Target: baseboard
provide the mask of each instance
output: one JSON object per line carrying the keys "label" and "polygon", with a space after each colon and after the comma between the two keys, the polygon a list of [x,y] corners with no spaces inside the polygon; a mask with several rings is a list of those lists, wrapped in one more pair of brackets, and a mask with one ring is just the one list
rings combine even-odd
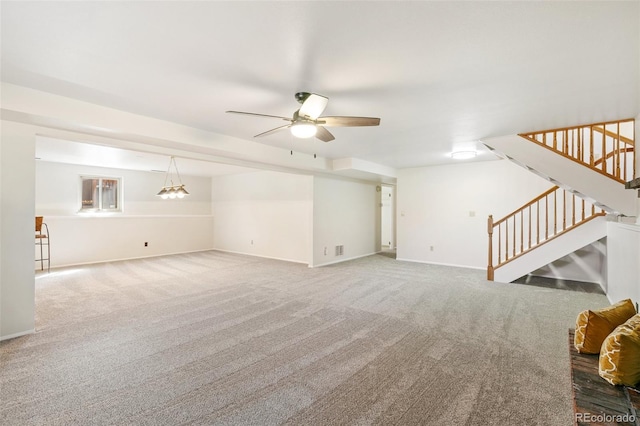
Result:
{"label": "baseboard", "polygon": [[486,271],[486,267],[479,267],[464,265],[446,263],[427,261],[416,260],[412,259],[398,258],[395,260],[415,263],[428,264],[442,266],[455,267],[469,269]]}
{"label": "baseboard", "polygon": [[30,329],[32,330],[29,330],[5,336],[0,336],[0,341],[8,340],[11,339],[35,333],[35,329]]}
{"label": "baseboard", "polygon": [[[86,262],[74,263],[59,265],[51,265],[51,270],[72,267],[88,265],[114,262],[118,262],[132,260],[152,258],[175,255],[202,252],[216,250],[212,248],[205,248],[207,249],[202,249],[186,251],[158,254],[143,256],[130,257],[126,258],[121,258],[102,260],[90,261]],[[36,269],[35,272],[43,272],[38,269]]]}
{"label": "baseboard", "polygon": [[284,258],[275,257],[242,252],[214,248],[213,251],[217,251],[227,253],[243,255],[260,258],[275,260],[283,261],[293,263],[308,265],[308,262],[303,261]]}
{"label": "baseboard", "polygon": [[309,265],[310,268],[326,266],[345,262],[353,260],[378,254],[380,252],[374,252],[370,253],[347,258],[337,260],[319,264]]}

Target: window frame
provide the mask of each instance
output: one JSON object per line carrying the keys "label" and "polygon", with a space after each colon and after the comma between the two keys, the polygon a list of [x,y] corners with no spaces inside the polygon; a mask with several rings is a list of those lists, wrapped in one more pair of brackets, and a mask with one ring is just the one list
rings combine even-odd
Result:
{"label": "window frame", "polygon": [[[123,181],[122,177],[115,176],[95,175],[79,175],[79,208],[78,213],[123,213]],[[98,184],[97,189],[98,189],[97,196],[98,207],[84,208],[84,181],[98,180]],[[103,205],[103,181],[105,180],[116,181],[116,208],[105,208]]]}

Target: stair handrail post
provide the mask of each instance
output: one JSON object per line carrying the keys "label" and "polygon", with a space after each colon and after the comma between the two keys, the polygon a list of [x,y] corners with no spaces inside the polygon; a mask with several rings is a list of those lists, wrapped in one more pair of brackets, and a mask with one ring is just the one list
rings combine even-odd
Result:
{"label": "stair handrail post", "polygon": [[488,259],[487,276],[487,280],[492,281],[494,280],[493,253],[492,249],[493,231],[493,219],[492,215],[488,215]]}

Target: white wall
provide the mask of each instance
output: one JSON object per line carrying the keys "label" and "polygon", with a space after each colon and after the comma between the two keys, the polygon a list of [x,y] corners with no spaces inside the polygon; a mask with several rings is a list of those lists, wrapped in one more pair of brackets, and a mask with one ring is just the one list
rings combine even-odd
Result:
{"label": "white wall", "polygon": [[405,169],[399,171],[397,189],[397,258],[403,260],[461,266],[483,269],[487,268],[487,248],[488,244],[487,225],[488,215],[492,214],[495,220],[503,217],[551,187],[552,184],[525,169],[505,160],[498,160],[450,165]]}
{"label": "white wall", "polygon": [[313,177],[309,176],[266,171],[252,173],[220,176],[212,179],[212,208],[214,219],[214,248],[221,250],[305,263],[309,263],[311,258],[311,230],[313,195]]}
{"label": "white wall", "polygon": [[620,223],[616,222],[609,222],[607,232],[607,268],[608,276],[607,295],[610,301],[615,302],[623,299],[630,298],[636,303],[640,303],[640,226]]}
{"label": "white wall", "polygon": [[35,283],[32,264],[34,245],[34,172],[35,136],[24,126],[3,121],[0,136],[0,340],[33,332],[35,327],[35,295],[34,291]]}
{"label": "white wall", "polygon": [[183,182],[190,195],[180,200],[163,200],[156,195],[163,185],[165,177],[165,173],[139,171],[37,161],[36,166],[36,213],[49,216],[77,216],[80,205],[79,179],[81,175],[116,177],[122,178],[123,184],[123,215],[211,215],[211,179],[207,177],[181,176]]}
{"label": "white wall", "polygon": [[[51,233],[51,267],[180,253],[211,249],[213,245],[213,218],[211,214],[211,179],[207,177],[182,176],[183,183],[191,194],[183,199],[163,200],[156,196],[164,181],[164,174],[160,173],[84,166],[37,161],[35,171],[36,181],[35,185],[36,215],[43,215]],[[96,215],[78,213],[80,202],[79,179],[80,175],[92,175],[122,178],[123,212]]]}
{"label": "white wall", "polygon": [[[380,247],[380,192],[376,192],[376,184],[333,179],[315,176],[313,180],[313,259],[311,266],[318,266],[342,261],[376,253]],[[337,245],[344,245],[344,254],[340,256],[335,256],[335,249]]]}

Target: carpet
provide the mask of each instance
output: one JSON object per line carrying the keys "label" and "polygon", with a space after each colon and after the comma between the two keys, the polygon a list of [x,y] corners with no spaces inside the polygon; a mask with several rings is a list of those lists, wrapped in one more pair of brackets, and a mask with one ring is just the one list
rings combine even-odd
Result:
{"label": "carpet", "polygon": [[603,295],[485,281],[483,271],[405,262],[377,255],[319,268],[309,268],[304,265],[214,251],[60,269],[36,276],[36,333],[0,343],[0,423],[10,425],[175,425],[179,424],[210,425],[358,425],[370,424],[399,425],[511,425],[515,424],[566,425],[573,422],[566,332],[581,310],[609,304]]}

